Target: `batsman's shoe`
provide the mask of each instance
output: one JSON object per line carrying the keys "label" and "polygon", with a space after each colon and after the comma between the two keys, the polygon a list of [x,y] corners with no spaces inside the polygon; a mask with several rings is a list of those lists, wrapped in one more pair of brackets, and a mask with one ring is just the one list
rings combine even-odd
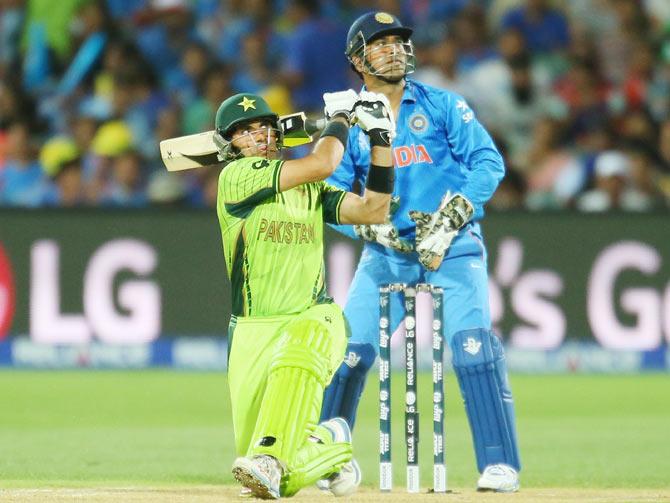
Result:
{"label": "batsman's shoe", "polygon": [[362,473],[359,465],[354,458],[351,461],[343,465],[339,472],[332,475],[327,479],[323,479],[317,482],[317,486],[321,489],[330,491],[335,497],[348,496],[354,493],[360,485],[362,477]]}
{"label": "batsman's shoe", "polygon": [[[330,432],[333,442],[351,442],[351,431],[346,420],[340,417],[337,417],[320,423],[320,426],[324,427]],[[316,484],[318,488],[324,491],[330,490],[330,479],[338,474],[334,474],[330,477],[319,480]]]}
{"label": "batsman's shoe", "polygon": [[346,442],[351,443],[352,439],[352,436],[350,428],[346,420],[340,417],[336,417],[319,424],[331,432],[333,442]]}
{"label": "batsman's shoe", "polygon": [[265,455],[259,455],[252,458],[243,457],[237,458],[233,464],[232,472],[236,480],[245,487],[251,490],[253,496],[263,499],[279,499],[280,495],[280,483],[282,475],[282,468],[279,462],[271,456]]}
{"label": "batsman's shoe", "polygon": [[477,490],[481,492],[485,491],[502,492],[514,492],[518,491],[520,487],[519,476],[517,471],[509,465],[501,464],[494,464],[486,467],[478,481],[477,486]]}
{"label": "batsman's shoe", "polygon": [[[361,483],[361,468],[353,458],[351,461],[344,464],[340,470],[329,477],[318,481],[316,486],[323,490],[329,490],[334,496],[347,496],[353,494]],[[332,436],[333,442],[352,442],[351,430],[347,422],[343,418],[337,417],[321,423],[321,425],[330,431]]]}
{"label": "batsman's shoe", "polygon": [[242,498],[250,498],[253,496],[253,492],[250,489],[246,487],[242,487],[241,491],[240,489],[239,497]]}

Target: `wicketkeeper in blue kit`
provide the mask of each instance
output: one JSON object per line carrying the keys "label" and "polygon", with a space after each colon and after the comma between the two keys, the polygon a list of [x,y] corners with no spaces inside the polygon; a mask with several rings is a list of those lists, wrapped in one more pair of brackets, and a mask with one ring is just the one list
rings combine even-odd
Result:
{"label": "wicketkeeper in blue kit", "polygon": [[[416,67],[410,30],[391,14],[373,11],[360,17],[350,26],[345,51],[352,66],[361,77],[367,90],[386,94],[395,112],[397,131],[393,144],[396,179],[394,195],[398,197],[398,207],[388,224],[337,228],[342,232],[366,241],[344,310],[352,331],[344,361],[325,393],[321,420],[342,416],[353,426],[366,375],[373,364],[378,350],[378,307],[379,286],[391,283],[429,283],[443,288],[445,333],[452,352],[452,361],[464,401],[473,438],[479,474],[477,489],[483,491],[513,492],[519,489],[520,462],[516,437],[514,408],[501,341],[491,330],[488,289],[487,254],[478,221],[484,216],[483,206],[492,195],[504,174],[503,160],[491,138],[462,97],[449,91],[428,86],[405,77]],[[369,140],[361,129],[353,126],[343,160],[328,182],[345,190],[351,190],[357,180],[363,185],[370,159]],[[394,298],[391,308],[393,332],[402,318],[401,299]]]}

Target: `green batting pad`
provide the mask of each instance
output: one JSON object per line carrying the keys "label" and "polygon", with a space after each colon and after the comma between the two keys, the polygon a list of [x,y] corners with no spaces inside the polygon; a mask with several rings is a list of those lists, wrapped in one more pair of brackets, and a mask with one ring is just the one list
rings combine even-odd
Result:
{"label": "green batting pad", "polygon": [[351,443],[345,442],[323,444],[311,441],[307,441],[303,447],[296,453],[295,467],[282,481],[280,491],[282,496],[293,496],[302,488],[310,486],[322,479],[340,470],[343,465],[351,460],[353,455]]}
{"label": "green batting pad", "polygon": [[332,336],[321,323],[311,320],[301,320],[288,325],[278,344],[276,352],[271,362],[266,389],[261,405],[248,455],[268,454],[277,458],[291,470],[295,463],[296,452],[306,440],[310,431],[318,421],[324,388],[330,375],[329,364],[331,353],[335,345]]}

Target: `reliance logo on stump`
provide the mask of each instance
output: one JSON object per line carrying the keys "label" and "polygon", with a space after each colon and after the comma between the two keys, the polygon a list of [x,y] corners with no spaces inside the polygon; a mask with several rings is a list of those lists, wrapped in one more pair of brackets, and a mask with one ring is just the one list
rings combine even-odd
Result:
{"label": "reliance logo on stump", "polygon": [[0,242],[0,340],[5,339],[8,335],[15,309],[15,291],[12,271],[10,262]]}

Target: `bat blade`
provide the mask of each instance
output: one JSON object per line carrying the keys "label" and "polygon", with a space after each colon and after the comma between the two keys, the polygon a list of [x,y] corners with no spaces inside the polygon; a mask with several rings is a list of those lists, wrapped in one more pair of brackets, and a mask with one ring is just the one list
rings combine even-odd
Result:
{"label": "bat blade", "polygon": [[213,165],[219,163],[218,152],[217,148],[213,140],[214,130],[160,141],[160,148],[161,156],[168,171],[177,171]]}
{"label": "bat blade", "polygon": [[[218,156],[218,150],[213,138],[215,130],[168,139],[160,141],[160,150],[161,156],[168,171],[178,171],[215,165],[222,161]],[[307,144],[313,141],[313,134],[325,127],[325,119],[313,120],[307,119],[304,111],[279,117],[279,124],[284,134],[284,146],[290,148]]]}

